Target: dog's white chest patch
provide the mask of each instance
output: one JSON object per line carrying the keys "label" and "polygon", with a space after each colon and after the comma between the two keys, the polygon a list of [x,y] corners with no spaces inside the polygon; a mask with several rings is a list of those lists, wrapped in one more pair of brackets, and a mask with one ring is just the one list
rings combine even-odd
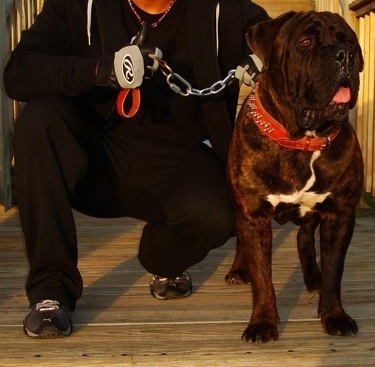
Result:
{"label": "dog's white chest patch", "polygon": [[314,170],[313,165],[316,159],[318,159],[321,154],[321,150],[316,150],[312,155],[310,163],[311,175],[309,179],[304,186],[300,191],[296,191],[290,194],[268,194],[267,199],[275,208],[279,203],[283,203],[300,204],[300,215],[303,216],[314,207],[316,203],[320,203],[324,201],[331,193],[330,192],[319,194],[312,191],[307,191],[312,187],[315,182],[316,178]]}

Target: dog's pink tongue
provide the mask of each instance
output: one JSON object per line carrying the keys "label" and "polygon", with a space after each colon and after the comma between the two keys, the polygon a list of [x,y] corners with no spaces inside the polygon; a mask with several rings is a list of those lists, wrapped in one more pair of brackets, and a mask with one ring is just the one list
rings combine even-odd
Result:
{"label": "dog's pink tongue", "polygon": [[351,95],[349,87],[339,87],[339,88],[333,98],[332,101],[338,103],[348,103],[350,100]]}

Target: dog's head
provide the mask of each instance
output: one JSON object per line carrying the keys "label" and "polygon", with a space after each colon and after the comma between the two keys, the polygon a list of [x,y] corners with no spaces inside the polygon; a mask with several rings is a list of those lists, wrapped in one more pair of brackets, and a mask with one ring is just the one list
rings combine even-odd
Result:
{"label": "dog's head", "polygon": [[249,29],[247,36],[248,43],[253,52],[259,56],[264,65],[259,82],[260,94],[266,108],[287,128],[291,138],[297,138],[303,135],[308,131],[315,131],[318,135],[323,133],[332,126],[339,128],[347,119],[349,109],[354,107],[358,97],[359,81],[359,74],[363,67],[363,59],[361,51],[356,35],[343,18],[334,13],[308,11],[310,12],[287,12],[272,20],[263,22]]}

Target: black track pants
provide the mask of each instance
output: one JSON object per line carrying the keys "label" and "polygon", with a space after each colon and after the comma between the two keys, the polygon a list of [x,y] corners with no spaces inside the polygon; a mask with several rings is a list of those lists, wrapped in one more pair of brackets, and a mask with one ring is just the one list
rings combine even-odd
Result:
{"label": "black track pants", "polygon": [[227,191],[224,165],[215,157],[210,148],[183,146],[129,134],[123,123],[108,129],[95,113],[72,99],[54,96],[39,96],[28,102],[16,124],[13,139],[15,165],[17,200],[30,268],[26,286],[27,293],[31,305],[43,299],[56,299],[66,303],[73,309],[82,292],[82,280],[77,265],[77,239],[72,207],[86,214],[101,217],[129,216],[146,221],[139,247],[139,260],[148,272],[168,277],[176,277],[189,267],[201,261],[211,249],[224,244],[234,232],[234,217]]}

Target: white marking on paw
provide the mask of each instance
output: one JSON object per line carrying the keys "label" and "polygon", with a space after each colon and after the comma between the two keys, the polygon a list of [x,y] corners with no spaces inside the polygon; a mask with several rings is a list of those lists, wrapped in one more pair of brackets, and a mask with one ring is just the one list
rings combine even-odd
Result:
{"label": "white marking on paw", "polygon": [[307,191],[314,185],[316,178],[315,173],[313,167],[315,160],[319,158],[321,154],[321,150],[316,150],[312,155],[310,163],[311,175],[305,185],[300,191],[296,191],[291,194],[269,194],[266,199],[275,207],[280,203],[285,203],[300,204],[300,215],[303,216],[314,207],[316,203],[320,203],[324,201],[331,193],[329,192],[321,194],[318,194],[312,191],[311,192]]}

